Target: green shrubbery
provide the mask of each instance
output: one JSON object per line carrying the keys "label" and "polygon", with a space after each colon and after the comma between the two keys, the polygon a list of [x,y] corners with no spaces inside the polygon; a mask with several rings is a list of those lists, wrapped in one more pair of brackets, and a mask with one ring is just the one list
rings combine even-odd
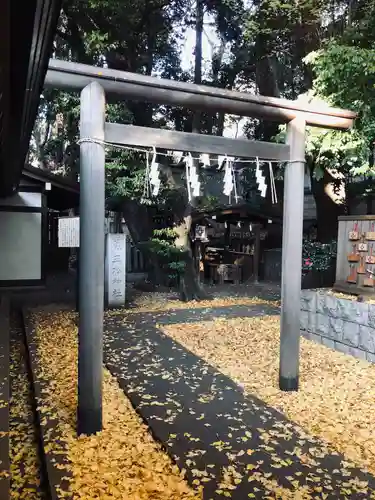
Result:
{"label": "green shrubbery", "polygon": [[164,228],[162,229],[155,229],[153,232],[153,236],[149,243],[149,249],[157,255],[162,269],[164,270],[169,279],[169,285],[174,286],[178,284],[181,275],[183,274],[185,266],[185,262],[183,259],[183,251],[175,246],[175,241],[178,234],[171,228]]}
{"label": "green shrubbery", "polygon": [[337,242],[333,241],[325,244],[313,240],[305,239],[303,242],[302,267],[302,273],[305,274],[312,271],[327,271],[333,264],[336,257],[337,249]]}

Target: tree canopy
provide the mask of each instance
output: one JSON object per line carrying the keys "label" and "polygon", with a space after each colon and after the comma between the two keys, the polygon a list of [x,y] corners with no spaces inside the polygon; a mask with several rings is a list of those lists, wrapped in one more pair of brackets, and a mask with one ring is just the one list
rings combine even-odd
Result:
{"label": "tree canopy", "polygon": [[[256,0],[132,0],[65,0],[54,45],[55,57],[122,70],[227,88],[245,90],[276,97],[319,99],[336,106],[355,110],[359,117],[353,130],[346,134],[316,129],[308,131],[307,166],[317,207],[318,231],[322,240],[332,238],[335,234],[338,215],[348,210],[364,196],[368,201],[372,198],[373,148],[375,137],[375,51],[375,0],[304,0],[300,1]],[[197,205],[215,204],[215,199],[208,190],[189,207],[183,169],[162,162],[163,185],[159,196],[146,202],[144,194],[145,155],[130,151],[110,149],[107,156],[107,198],[124,212],[125,218],[135,216],[146,221],[141,227],[130,227],[133,238],[140,245],[151,238],[156,229],[150,214],[156,211],[168,212],[173,230],[183,223],[187,234],[191,228],[187,220]],[[31,146],[31,157],[42,166],[73,176],[79,175],[78,134],[79,106],[78,96],[51,90],[44,92]],[[142,102],[110,102],[107,108],[109,121],[222,135],[228,125],[239,121],[221,113],[193,113],[183,109],[152,105]],[[264,140],[276,140],[281,130],[277,124],[253,119],[241,121],[243,133],[249,137]],[[253,172],[247,171],[243,179],[243,196],[259,204],[271,202],[254,195],[257,189]],[[195,37],[194,64],[188,70],[182,56],[187,32]],[[203,53],[202,46],[205,39],[211,47],[211,58]],[[187,239],[183,252],[190,252]],[[166,240],[174,242],[170,232]],[[282,169],[277,173],[282,178]]]}

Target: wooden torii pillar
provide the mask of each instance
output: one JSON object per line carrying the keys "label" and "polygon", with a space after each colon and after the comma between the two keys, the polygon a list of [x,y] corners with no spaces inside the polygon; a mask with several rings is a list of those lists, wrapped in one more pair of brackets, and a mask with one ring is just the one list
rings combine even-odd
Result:
{"label": "wooden torii pillar", "polygon": [[287,126],[287,142],[290,147],[290,160],[285,170],[284,179],[282,254],[281,313],[279,373],[279,386],[282,391],[298,391],[299,379],[299,355],[300,333],[300,311],[302,268],[302,250],[303,228],[305,157],[305,144],[306,122],[302,114],[289,122]]}

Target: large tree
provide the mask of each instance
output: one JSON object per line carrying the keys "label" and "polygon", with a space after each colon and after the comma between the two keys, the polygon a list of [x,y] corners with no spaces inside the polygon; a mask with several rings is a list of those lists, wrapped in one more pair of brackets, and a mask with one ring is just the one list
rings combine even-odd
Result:
{"label": "large tree", "polygon": [[[307,94],[307,98],[321,99],[335,106],[353,109],[359,113],[355,130],[348,134],[309,129],[308,135],[307,168],[311,177],[312,191],[316,202],[318,235],[322,241],[328,241],[337,236],[337,216],[348,210],[361,194],[371,194],[371,167],[373,163],[374,121],[373,78],[374,0],[354,1],[350,0],[336,1],[305,0],[300,2],[279,2],[272,0],[260,1],[254,0],[252,9],[245,12],[243,18],[244,31],[247,37],[253,40],[256,86],[261,94],[293,98]],[[255,125],[250,121],[247,128],[253,136],[268,140],[277,134],[278,127],[267,122]],[[356,175],[366,174],[367,182],[352,182]]]}
{"label": "large tree", "polygon": [[358,115],[354,130],[346,134],[318,131],[310,132],[309,153],[308,159],[313,182],[314,193],[317,200],[318,217],[325,223],[320,225],[320,238],[324,241],[335,236],[337,228],[337,215],[351,210],[354,205],[364,198],[368,203],[368,211],[372,210],[371,201],[373,194],[373,179],[375,128],[375,45],[374,24],[375,4],[372,0],[364,2],[350,2],[341,15],[341,30],[329,39],[320,50],[312,52],[306,59],[306,63],[314,70],[313,94],[332,105],[357,111]]}
{"label": "large tree", "polygon": [[[172,0],[137,0],[132,2],[113,0],[65,0],[55,45],[56,57],[150,75],[156,73],[164,77],[227,88],[244,89],[266,95],[296,98],[313,88],[315,95],[334,104],[359,110],[360,116],[356,130],[348,136],[327,132],[313,131],[309,132],[308,161],[317,208],[319,233],[322,239],[330,239],[334,234],[338,215],[345,207],[339,203],[337,193],[344,178],[365,168],[365,159],[371,160],[373,133],[373,86],[365,85],[372,76],[373,23],[374,0],[359,1],[347,0],[308,0],[296,1],[254,0],[250,3],[239,0]],[[176,230],[187,277],[192,276],[188,284],[181,280],[185,298],[197,298],[202,293],[196,278],[190,242],[191,215],[196,203],[202,204],[202,197],[188,201],[182,165],[173,168],[162,159],[163,188],[157,198],[145,199],[144,192],[145,155],[112,148],[107,155],[107,193],[123,213],[134,241],[147,255],[152,267],[154,281],[161,282],[164,278],[154,251],[149,251],[145,243],[151,239],[155,228],[153,215],[156,211],[165,213],[170,224]],[[56,169],[65,169],[72,175],[79,174],[78,135],[79,102],[77,97],[61,92],[45,92],[34,134],[33,151],[41,165]],[[149,105],[143,102],[110,102],[107,107],[108,121],[222,135],[228,118],[222,113],[193,113],[183,109]],[[181,42],[187,29],[194,27],[196,36],[195,63],[190,73],[181,70]],[[245,127],[249,137],[270,141],[280,130],[274,123],[250,119]],[[208,29],[215,31],[216,40],[212,42],[212,61],[208,70],[202,55],[202,39]],[[253,176],[248,175],[246,184],[251,192],[255,189]],[[312,52],[307,65],[304,60]]]}
{"label": "large tree", "polygon": [[[193,14],[189,0],[177,0],[170,2],[159,0],[144,0],[133,2],[119,2],[115,0],[98,0],[94,1],[66,0],[63,5],[63,10],[55,43],[55,57],[98,65],[104,64],[113,69],[136,72],[148,75],[156,72],[163,77],[184,80],[190,79],[196,83],[212,83],[203,79],[202,62],[202,39],[206,15],[211,15],[224,43],[232,43],[236,36],[231,14],[231,8],[219,2],[215,3],[198,0]],[[172,169],[166,162],[162,162],[163,189],[157,197],[146,197],[144,191],[146,155],[122,150],[110,149],[107,155],[107,193],[111,205],[123,212],[130,233],[134,241],[145,254],[151,266],[153,280],[158,283],[165,281],[158,257],[146,243],[152,239],[155,228],[153,217],[156,211],[164,213],[170,224],[176,231],[176,243],[179,247],[185,271],[180,280],[184,299],[200,298],[203,292],[198,282],[190,241],[191,216],[196,204],[202,204],[202,200],[187,200],[186,181],[181,166]],[[76,144],[78,137],[79,105],[78,97],[61,92],[45,92],[43,99],[40,114],[34,133],[34,151],[41,165],[58,170],[67,170],[67,174],[75,176],[79,173],[79,156]],[[107,108],[108,120],[145,126],[172,128],[179,130],[223,133],[224,117],[212,114],[192,113],[185,110],[150,105],[143,102],[110,102]],[[196,31],[195,66],[192,76],[183,72],[180,67],[179,42],[185,31],[193,23]],[[222,57],[219,51],[212,68],[212,77],[217,85],[228,86],[222,68]],[[228,73],[231,65],[227,63]]]}

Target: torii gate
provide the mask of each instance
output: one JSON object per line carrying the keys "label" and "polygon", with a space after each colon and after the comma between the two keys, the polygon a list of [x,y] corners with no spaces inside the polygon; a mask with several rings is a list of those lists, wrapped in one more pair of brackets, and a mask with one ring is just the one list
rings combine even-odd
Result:
{"label": "torii gate", "polygon": [[[345,130],[352,127],[357,114],[350,111],[233,91],[158,78],[51,59],[44,84],[48,88],[81,91],[80,154],[80,212],[81,218],[80,233],[79,330],[78,433],[92,434],[102,429],[102,379],[104,288],[104,261],[105,157],[104,142],[135,146],[156,146],[167,149],[244,157],[252,157],[287,162],[284,181],[284,199],[282,261],[280,355],[279,387],[283,391],[298,391],[299,374],[300,302],[304,189],[305,157],[305,137],[306,125]],[[105,94],[124,98],[196,109],[262,118],[287,124],[287,144],[276,144],[125,125],[105,123]]]}

